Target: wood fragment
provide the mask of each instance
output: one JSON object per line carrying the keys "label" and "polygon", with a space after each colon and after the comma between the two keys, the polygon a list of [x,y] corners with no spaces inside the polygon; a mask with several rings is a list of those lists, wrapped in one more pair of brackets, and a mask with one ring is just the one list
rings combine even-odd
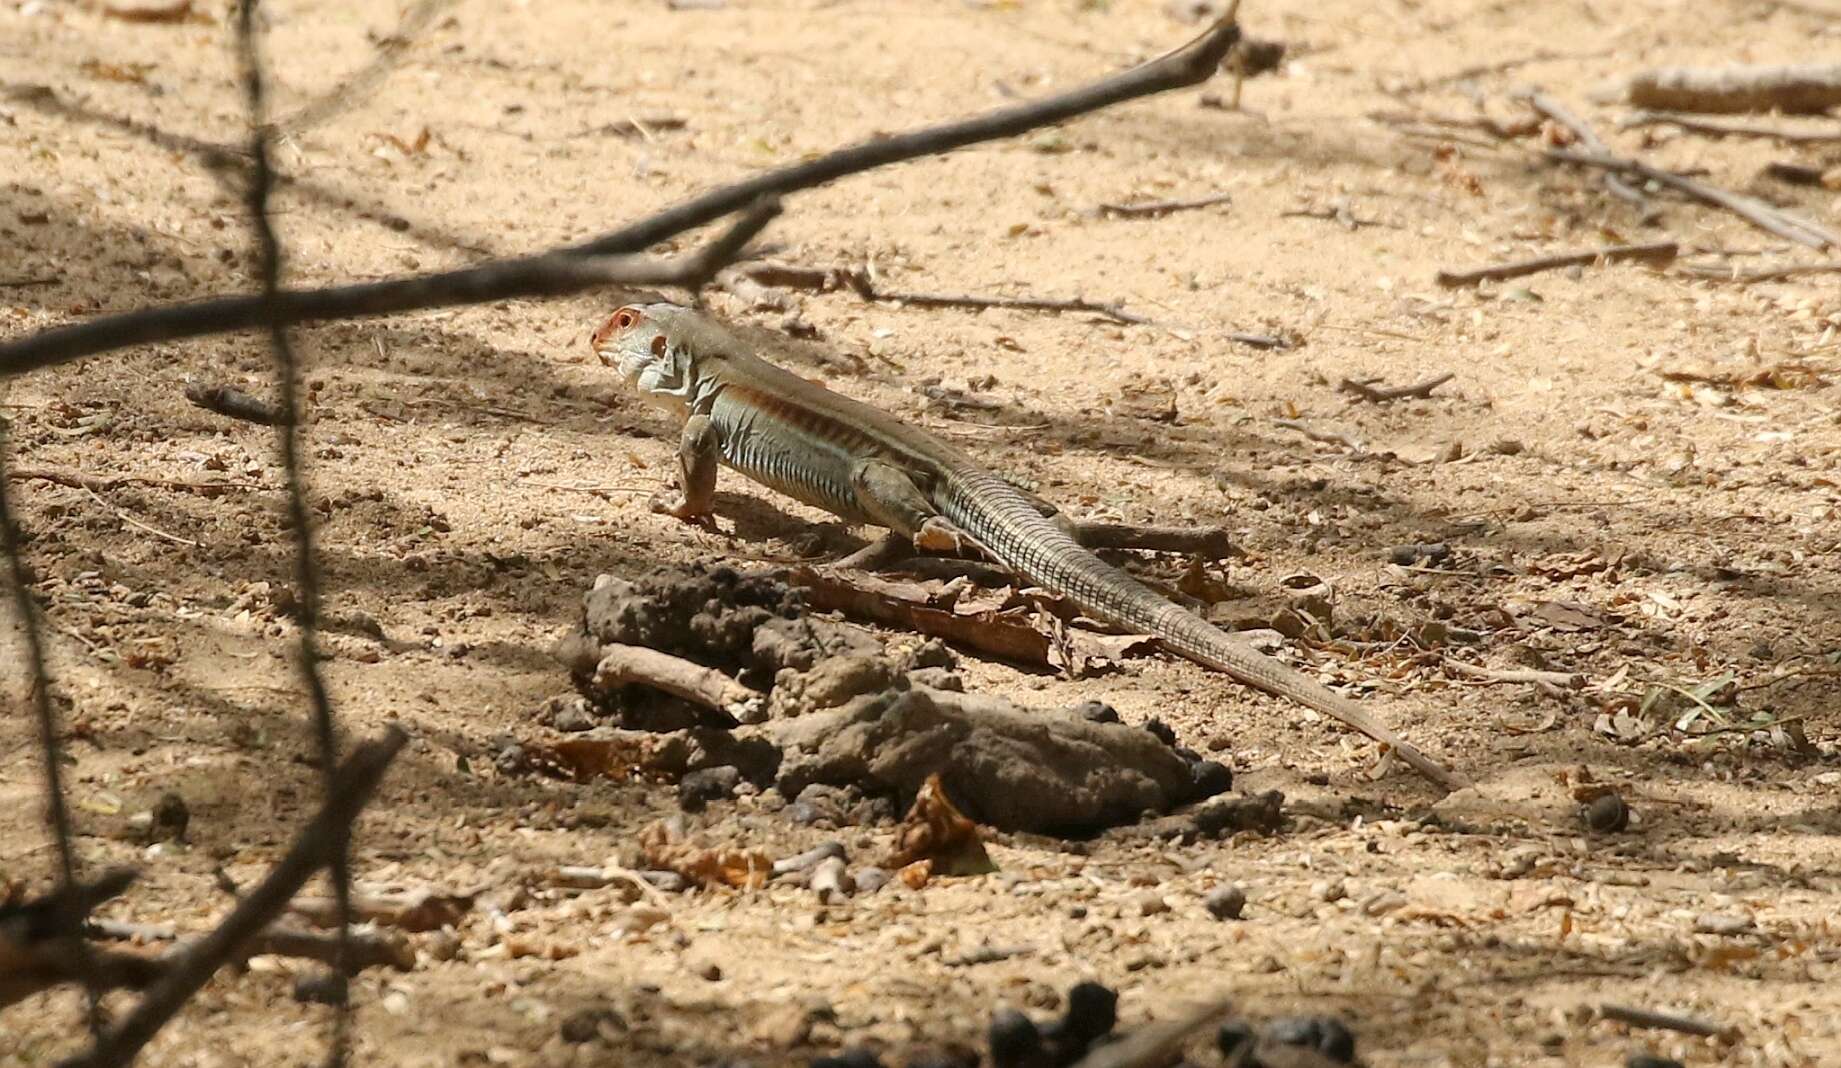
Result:
{"label": "wood fragment", "polygon": [[1783,161],[1774,161],[1766,165],[1761,174],[1765,177],[1789,184],[1805,186],[1820,186],[1824,184],[1824,179],[1831,173],[1831,169],[1827,168]]}
{"label": "wood fragment", "polygon": [[1443,662],[1444,666],[1455,673],[1493,683],[1541,685],[1564,690],[1582,689],[1587,682],[1583,673],[1549,671],[1533,669],[1501,669],[1467,663],[1447,658]]}
{"label": "wood fragment", "polygon": [[1768,66],[1739,65],[1716,68],[1662,68],[1636,73],[1623,84],[1622,101],[1646,109],[1717,114],[1776,111],[1786,114],[1821,114],[1841,104],[1841,64],[1793,64]]}
{"label": "wood fragment", "polygon": [[1705,280],[1743,284],[1781,281],[1804,276],[1841,273],[1841,261],[1826,261],[1818,263],[1786,265],[1776,267],[1747,270],[1711,265],[1684,265],[1678,269],[1682,272]]}
{"label": "wood fragment", "polygon": [[1709,119],[1669,112],[1639,111],[1623,119],[1619,124],[1620,130],[1658,125],[1672,125],[1688,131],[1719,137],[1747,137],[1771,139],[1787,143],[1820,144],[1841,142],[1841,130],[1801,130],[1741,121]]}
{"label": "wood fragment", "polygon": [[1696,1036],[1729,1039],[1736,1037],[1737,1029],[1692,1017],[1603,1002],[1598,1008],[1599,1017],[1646,1029],[1667,1030]]}
{"label": "wood fragment", "polygon": [[[1531,92],[1524,99],[1534,111],[1569,130],[1589,151],[1603,155],[1610,155],[1611,151],[1592,127],[1555,98],[1539,92]],[[1610,193],[1638,207],[1647,207],[1648,199],[1644,193],[1627,183],[1616,172],[1603,175],[1603,184]]]}
{"label": "wood fragment", "polygon": [[[386,894],[354,894],[350,902],[351,914],[355,920],[392,927],[411,932],[427,932],[456,924],[471,909],[476,893],[445,894],[424,890]],[[327,897],[297,898],[287,910],[320,927],[334,927],[338,921],[337,903]]]}
{"label": "wood fragment", "polygon": [[0,289],[7,288],[26,288],[57,284],[62,281],[62,276],[24,276],[4,279],[0,279]]}
{"label": "wood fragment", "polygon": [[629,684],[647,686],[696,705],[746,721],[748,713],[765,706],[765,695],[712,668],[647,647],[617,643],[601,645],[601,657],[594,671],[593,685],[603,693]]}
{"label": "wood fragment", "polygon": [[1208,559],[1244,558],[1247,554],[1234,543],[1227,528],[1153,525],[1087,521],[1072,521],[1070,532],[1077,542],[1088,549],[1126,549],[1199,555]]}
{"label": "wood fragment", "polygon": [[1438,285],[1449,288],[1468,286],[1484,281],[1499,281],[1572,266],[1591,266],[1603,263],[1633,261],[1662,265],[1672,262],[1680,251],[1677,242],[1669,241],[1635,245],[1618,245],[1595,249],[1536,257],[1488,267],[1465,270],[1439,270],[1434,278]]}
{"label": "wood fragment", "polygon": [[1219,193],[1192,199],[1151,201],[1130,203],[1104,203],[1099,206],[1098,214],[1122,217],[1159,217],[1176,212],[1198,209],[1231,202],[1232,194]]}
{"label": "wood fragment", "polygon": [[895,585],[858,572],[843,572],[799,566],[788,573],[787,582],[804,589],[808,606],[819,611],[839,611],[851,617],[941,638],[1005,660],[1040,668],[1052,667],[1050,638],[1025,622],[988,613],[966,615],[928,605],[896,592]]}
{"label": "wood fragment", "polygon": [[285,418],[274,406],[238,388],[227,385],[209,386],[192,382],[184,387],[184,397],[194,405],[230,418],[266,425],[276,425]]}
{"label": "wood fragment", "polygon": [[1819,249],[1841,244],[1841,233],[1777,208],[1759,199],[1709,185],[1636,159],[1562,149],[1548,149],[1544,155],[1553,160],[1632,174],[1671,188],[1734,213],[1762,230],[1803,245]]}
{"label": "wood fragment", "polygon": [[[237,948],[232,960],[246,960],[251,956],[270,955],[313,960],[331,965],[338,959],[339,942],[336,936],[278,922],[254,935]],[[353,931],[350,936],[346,965],[352,974],[370,967],[386,966],[405,971],[414,968],[416,953],[405,937],[400,933]],[[168,963],[189,951],[190,944],[195,938],[167,925],[138,924],[114,921],[92,921],[87,928],[96,937],[135,943],[178,942],[177,946],[158,960]]]}
{"label": "wood fragment", "polygon": [[1456,372],[1445,372],[1431,378],[1409,385],[1393,387],[1382,387],[1348,378],[1342,379],[1338,387],[1343,391],[1354,394],[1363,400],[1373,403],[1384,403],[1407,398],[1428,398],[1437,387],[1453,379]]}

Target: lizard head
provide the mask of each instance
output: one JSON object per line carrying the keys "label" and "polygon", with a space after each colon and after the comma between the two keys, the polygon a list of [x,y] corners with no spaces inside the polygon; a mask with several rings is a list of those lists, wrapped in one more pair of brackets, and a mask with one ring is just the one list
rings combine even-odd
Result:
{"label": "lizard head", "polygon": [[683,398],[688,386],[691,356],[676,339],[682,333],[672,329],[690,309],[667,303],[624,305],[612,314],[591,336],[591,347],[603,364],[619,373],[626,383],[655,399]]}

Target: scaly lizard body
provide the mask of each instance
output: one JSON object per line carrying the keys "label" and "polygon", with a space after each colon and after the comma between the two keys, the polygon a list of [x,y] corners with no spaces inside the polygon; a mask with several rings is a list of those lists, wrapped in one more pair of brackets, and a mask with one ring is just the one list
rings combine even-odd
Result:
{"label": "scaly lizard body", "polygon": [[962,533],[1000,563],[1093,616],[1154,637],[1172,652],[1325,714],[1393,748],[1409,765],[1448,790],[1466,785],[1466,780],[1438,765],[1350,700],[1258,652],[1096,557],[1073,538],[1045,505],[944,440],[763,361],[729,330],[691,309],[663,303],[621,307],[591,338],[595,353],[652,402],[682,417],[680,498],[655,506],[683,519],[709,519],[718,464],[724,464],[780,492],[854,522],[880,525],[932,549]]}

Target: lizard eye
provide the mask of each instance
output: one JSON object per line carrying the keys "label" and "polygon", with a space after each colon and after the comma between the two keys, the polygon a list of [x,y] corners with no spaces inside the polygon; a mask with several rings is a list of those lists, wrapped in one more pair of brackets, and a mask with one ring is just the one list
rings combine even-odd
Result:
{"label": "lizard eye", "polygon": [[617,311],[612,318],[609,325],[614,330],[625,330],[637,324],[641,316],[635,308],[627,307]]}
{"label": "lizard eye", "polygon": [[663,334],[658,334],[653,337],[650,344],[650,348],[653,355],[660,358],[665,357],[667,346],[667,340]]}

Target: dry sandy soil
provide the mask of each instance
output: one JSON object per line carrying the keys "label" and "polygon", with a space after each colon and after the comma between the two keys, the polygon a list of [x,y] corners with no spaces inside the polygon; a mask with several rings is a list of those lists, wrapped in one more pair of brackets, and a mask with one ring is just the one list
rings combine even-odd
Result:
{"label": "dry sandy soil", "polygon": [[[663,924],[623,938],[615,892],[549,889],[546,871],[624,855],[643,827],[677,809],[670,786],[509,778],[492,765],[501,738],[553,738],[542,711],[572,692],[550,650],[596,576],[697,559],[786,562],[812,551],[817,514],[730,479],[718,535],[649,514],[644,495],[670,468],[672,428],[611,382],[584,342],[615,296],[492,305],[306,328],[312,497],[328,580],[330,683],[352,736],[400,723],[414,738],[359,832],[355,865],[365,888],[532,887],[518,909],[473,912],[411,972],[368,971],[356,984],[359,1064],[796,1063],[852,1045],[883,1049],[893,1064],[921,1045],[975,1040],[998,1003],[1046,1015],[1078,978],[1116,986],[1126,1026],[1226,993],[1252,1014],[1339,1013],[1371,1065],[1609,1065],[1643,1048],[1698,1064],[1832,1064],[1841,1043],[1838,730],[1837,297],[1822,276],[1744,287],[1625,265],[1544,274],[1478,291],[1435,286],[1434,271],[1616,241],[1679,240],[1694,262],[1750,266],[1817,259],[1724,213],[1660,192],[1644,211],[1607,195],[1598,177],[1541,161],[1536,139],[1430,125],[1434,116],[1524,118],[1515,90],[1542,85],[1627,150],[1835,223],[1836,194],[1760,178],[1771,159],[1823,163],[1824,147],[1631,128],[1590,93],[1619,74],[1659,63],[1790,62],[1833,54],[1836,22],[1814,2],[1247,3],[1247,28],[1293,50],[1232,112],[1221,80],[1019,139],[864,175],[794,198],[767,236],[788,262],[876,266],[888,287],[1116,300],[1158,323],[868,304],[847,293],[803,294],[798,315],[862,374],[790,354],[796,369],[944,433],[1080,512],[1150,522],[1227,523],[1250,556],[1211,571],[1226,615],[1270,614],[1288,574],[1321,575],[1338,591],[1333,641],[1288,642],[1284,656],[1351,690],[1480,785],[1444,798],[1354,735],[1180,661],[1139,658],[1111,677],[1065,681],[966,656],[968,683],[1045,709],[1098,698],[1231,762],[1244,788],[1285,790],[1295,814],[1285,833],[1175,847],[993,836],[998,872],[824,906],[800,887],[669,896]],[[708,187],[864,137],[1068,87],[1180,43],[1196,30],[1156,3],[750,3],[674,12],[661,3],[458,3],[442,10],[373,92],[283,144],[277,214],[295,285],[380,278],[585,238]],[[272,392],[260,339],[237,335],[123,351],[5,384],[16,467],[121,478],[95,492],[34,478],[13,482],[50,634],[84,866],[133,862],[143,878],[109,916],[201,928],[226,907],[211,872],[256,879],[313,804],[317,779],[290,642],[288,541],[272,432],[190,407],[187,380]],[[127,23],[89,5],[7,0],[0,27],[0,338],[142,305],[247,289],[255,261],[233,160],[243,121],[225,13],[177,24]],[[308,1064],[320,1057],[328,1010],[292,1000],[293,961],[212,984],[149,1051],[150,1065]],[[285,116],[366,64],[402,14],[392,3],[269,4],[276,109]],[[51,879],[17,628],[0,659],[0,873],[36,887]],[[796,827],[767,798],[742,798],[692,818],[709,840],[786,855],[832,837],[874,860],[892,826]],[[35,997],[0,1016],[0,1059],[42,1065],[78,1048],[79,1003],[70,993]],[[1591,1016],[1604,1000],[1684,1011],[1737,1029],[1731,1042],[1628,1029]],[[168,790],[190,804],[190,843],[144,847],[110,832]],[[1583,673],[1577,692],[1477,683],[1444,660]],[[1592,781],[1619,788],[1636,814],[1625,833],[1588,835],[1577,810]],[[1155,218],[1100,218],[1098,204],[1228,193],[1232,203]],[[1373,405],[1337,388],[1345,376],[1401,385],[1451,371],[1431,398]],[[595,1005],[620,1011],[629,1028],[606,1043],[565,1044],[559,1022]],[[1205,894],[1238,882],[1250,900],[1241,922],[1210,919]],[[715,293],[716,311],[775,330],[785,317]],[[1235,330],[1295,337],[1297,347],[1265,352],[1229,340]],[[958,388],[987,407],[930,403],[931,384]],[[1174,582],[1184,562],[1146,558],[1134,567]],[[981,945],[1022,951],[991,963],[963,963]],[[1417,129],[1372,117],[1420,112]]]}

